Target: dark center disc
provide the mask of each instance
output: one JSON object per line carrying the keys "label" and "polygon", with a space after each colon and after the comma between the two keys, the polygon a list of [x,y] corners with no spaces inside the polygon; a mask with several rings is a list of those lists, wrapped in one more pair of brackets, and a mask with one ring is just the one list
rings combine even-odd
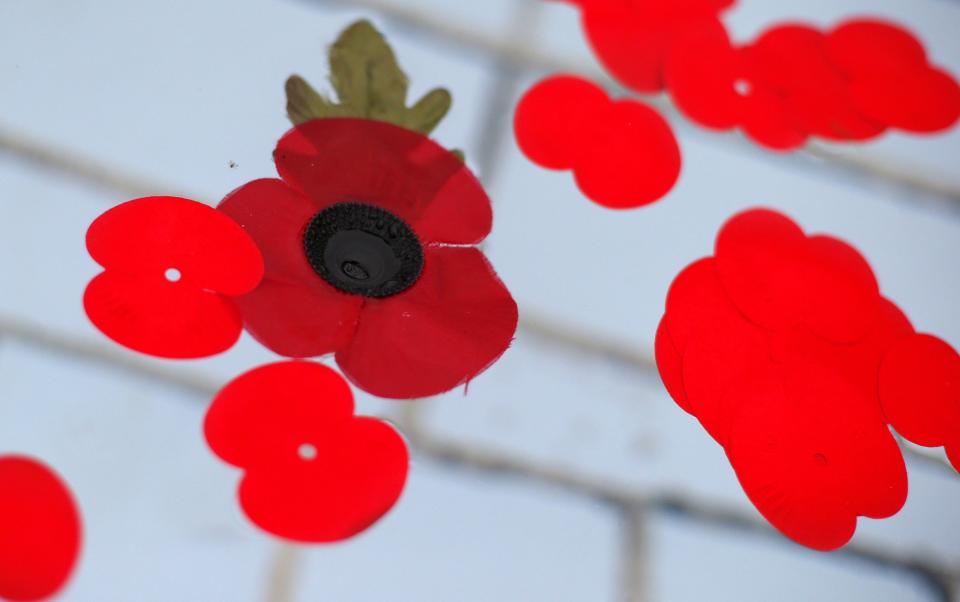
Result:
{"label": "dark center disc", "polygon": [[307,259],[315,271],[331,285],[345,292],[369,297],[380,298],[397,294],[415,283],[423,270],[423,249],[415,233],[403,220],[382,208],[364,203],[344,202],[326,208],[313,217],[305,232],[303,242]]}

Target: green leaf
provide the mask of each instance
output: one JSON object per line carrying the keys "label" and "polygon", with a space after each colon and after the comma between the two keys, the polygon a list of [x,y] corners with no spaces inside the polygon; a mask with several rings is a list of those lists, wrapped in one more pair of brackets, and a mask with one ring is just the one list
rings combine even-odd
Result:
{"label": "green leaf", "polygon": [[296,74],[288,79],[286,85],[288,116],[295,125],[317,118],[346,117],[357,117],[381,120],[425,134],[432,132],[451,108],[452,100],[450,93],[444,89],[434,89],[410,107],[406,105],[409,83],[406,75],[401,69],[391,48],[381,33],[377,31],[369,21],[361,20],[348,27],[329,50],[330,82],[338,97],[337,103],[322,96]]}

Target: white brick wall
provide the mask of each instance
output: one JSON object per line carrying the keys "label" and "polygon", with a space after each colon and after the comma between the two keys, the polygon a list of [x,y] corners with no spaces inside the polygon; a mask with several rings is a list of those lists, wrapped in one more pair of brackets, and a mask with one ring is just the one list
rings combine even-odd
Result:
{"label": "white brick wall", "polygon": [[[710,250],[719,223],[740,208],[765,203],[786,210],[808,229],[836,233],[860,247],[874,264],[884,290],[906,310],[919,328],[938,333],[959,348],[960,258],[960,130],[936,137],[891,136],[871,145],[776,157],[754,149],[736,136],[705,133],[670,113],[684,148],[685,170],[677,189],[662,204],[626,214],[601,210],[579,197],[567,174],[543,172],[522,159],[509,134],[510,104],[551,64],[600,73],[579,36],[574,10],[559,3],[511,0],[471,3],[442,0],[291,0],[126,2],[119,0],[0,0],[0,422],[0,452],[31,452],[56,466],[72,484],[82,505],[88,538],[83,561],[63,599],[98,602],[198,601],[521,602],[852,600],[897,602],[944,599],[960,579],[960,478],[926,456],[910,456],[911,493],[905,510],[890,521],[864,521],[848,550],[826,556],[792,545],[766,527],[740,491],[720,448],[663,393],[648,358],[667,286],[681,267]],[[217,386],[272,356],[248,339],[222,357],[192,362],[164,362],[136,356],[109,343],[85,321],[79,299],[96,267],[82,248],[86,225],[105,208],[138,194],[182,192],[211,203],[247,180],[274,174],[269,153],[285,128],[282,82],[291,71],[322,83],[325,47],[347,23],[368,16],[387,32],[418,92],[442,84],[454,90],[454,110],[436,136],[481,169],[496,204],[496,223],[487,251],[520,303],[524,326],[504,359],[469,387],[420,404],[387,403],[359,395],[360,410],[398,420],[417,450],[407,490],[397,508],[377,527],[345,545],[286,549],[245,522],[232,499],[237,473],[210,455],[199,433],[204,404]],[[925,38],[935,59],[960,73],[960,3],[944,0],[818,0],[804,3],[742,0],[729,23],[745,39],[767,24],[794,16],[825,24],[864,11],[900,18]]]}

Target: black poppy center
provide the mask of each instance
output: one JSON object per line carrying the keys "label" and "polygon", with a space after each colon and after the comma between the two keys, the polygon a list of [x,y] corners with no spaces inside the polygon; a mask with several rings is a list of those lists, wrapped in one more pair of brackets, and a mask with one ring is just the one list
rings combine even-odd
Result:
{"label": "black poppy center", "polygon": [[326,208],[313,217],[304,234],[305,253],[313,269],[331,285],[345,292],[375,298],[394,295],[410,287],[418,278],[423,268],[423,253],[421,245],[414,231],[399,217],[377,206],[354,202],[343,202]]}

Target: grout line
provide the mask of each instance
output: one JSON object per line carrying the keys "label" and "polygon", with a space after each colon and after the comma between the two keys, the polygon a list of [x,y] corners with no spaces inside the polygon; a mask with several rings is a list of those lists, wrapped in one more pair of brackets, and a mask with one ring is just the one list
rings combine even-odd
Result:
{"label": "grout line", "polygon": [[650,598],[650,577],[652,572],[648,552],[648,544],[647,521],[646,513],[642,505],[632,505],[624,508],[621,520],[623,524],[622,531],[621,556],[621,592],[620,601],[625,602],[646,602]]}
{"label": "grout line", "polygon": [[[392,0],[303,0],[316,4],[358,7],[378,12],[398,25],[460,50],[508,61],[521,69],[539,74],[562,72],[580,75],[597,82],[607,88],[630,96],[652,105],[671,119],[673,124],[702,138],[732,147],[739,151],[776,160],[793,168],[821,171],[843,171],[846,176],[862,181],[883,183],[898,189],[908,189],[913,195],[920,194],[927,199],[919,206],[939,209],[952,216],[960,216],[960,185],[940,178],[923,178],[896,166],[861,157],[856,157],[831,150],[823,144],[814,144],[793,153],[773,154],[758,148],[737,132],[717,133],[689,124],[665,94],[654,96],[643,96],[627,91],[594,64],[559,58],[548,53],[514,41],[509,37],[502,38],[450,20],[434,16],[421,9],[407,8]],[[524,2],[535,2],[539,0],[517,0]]]}
{"label": "grout line", "polygon": [[300,549],[292,543],[280,542],[274,553],[265,593],[263,598],[264,602],[293,602],[296,598],[296,585],[299,579],[302,557]]}

